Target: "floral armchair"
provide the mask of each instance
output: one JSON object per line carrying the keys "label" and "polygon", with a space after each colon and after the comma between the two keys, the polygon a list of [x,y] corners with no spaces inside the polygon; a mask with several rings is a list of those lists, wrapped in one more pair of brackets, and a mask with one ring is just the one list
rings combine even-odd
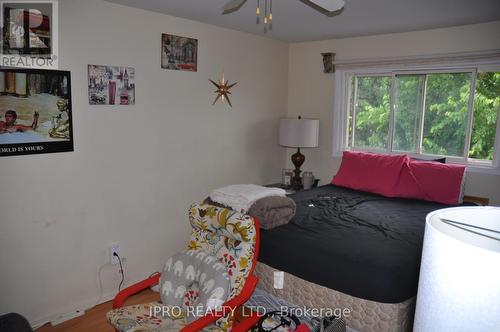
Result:
{"label": "floral armchair", "polygon": [[[202,250],[216,257],[226,265],[231,287],[229,300],[221,307],[225,310],[212,311],[188,324],[184,314],[170,315],[152,315],[153,308],[163,305],[159,302],[123,307],[126,298],[159,282],[160,274],[155,274],[149,278],[127,288],[117,294],[113,304],[113,310],[107,313],[107,320],[120,332],[128,332],[149,331],[153,332],[194,331],[236,332],[241,331],[247,331],[251,325],[255,323],[255,317],[237,323],[234,316],[235,310],[246,302],[253,292],[258,281],[254,273],[259,247],[259,225],[257,220],[247,215],[229,209],[203,203],[192,204],[189,210],[189,218],[192,229],[191,237],[188,246],[188,250]],[[195,288],[186,290],[185,301],[188,306],[197,295],[198,290]]]}

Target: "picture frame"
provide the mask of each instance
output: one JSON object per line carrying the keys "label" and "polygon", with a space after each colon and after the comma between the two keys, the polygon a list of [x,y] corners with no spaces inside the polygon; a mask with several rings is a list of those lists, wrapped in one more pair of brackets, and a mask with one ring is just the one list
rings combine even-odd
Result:
{"label": "picture frame", "polygon": [[0,68],[0,156],[6,156],[73,151],[72,101],[71,96],[71,76],[69,71],[16,68]]}
{"label": "picture frame", "polygon": [[293,176],[293,170],[285,168],[283,168],[282,171],[282,185],[286,187],[292,186],[291,185],[291,180]]}
{"label": "picture frame", "polygon": [[161,34],[161,68],[165,69],[197,72],[198,50],[198,40],[193,38],[185,37],[164,33]]}
{"label": "picture frame", "polygon": [[88,64],[88,83],[89,105],[135,105],[135,68],[131,67],[100,65],[96,65]]}

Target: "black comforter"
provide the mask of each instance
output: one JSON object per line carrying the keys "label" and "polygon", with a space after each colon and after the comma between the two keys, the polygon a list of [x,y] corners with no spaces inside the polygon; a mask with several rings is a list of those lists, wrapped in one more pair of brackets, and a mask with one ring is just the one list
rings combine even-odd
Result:
{"label": "black comforter", "polygon": [[309,281],[359,298],[388,303],[398,303],[416,295],[426,215],[430,212],[447,206],[440,204],[414,200],[389,198],[330,185],[326,185],[312,190],[302,191],[289,196],[297,202],[297,213],[289,224],[267,231],[261,230],[261,245],[259,261],[277,269],[282,270]]}

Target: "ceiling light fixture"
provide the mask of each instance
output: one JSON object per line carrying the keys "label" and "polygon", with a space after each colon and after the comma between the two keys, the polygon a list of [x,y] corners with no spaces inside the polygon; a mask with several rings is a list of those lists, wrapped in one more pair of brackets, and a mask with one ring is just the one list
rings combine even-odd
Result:
{"label": "ceiling light fixture", "polygon": [[[263,19],[264,25],[264,33],[268,33],[268,30],[272,30],[272,19],[273,21],[272,6],[273,0],[264,0],[264,15]],[[257,0],[257,4],[256,13],[257,17],[256,20],[256,24],[260,24],[261,20],[261,13],[260,0]]]}
{"label": "ceiling light fixture", "polygon": [[[345,0],[300,0],[300,1],[327,16],[332,17],[340,14],[343,10],[345,4]],[[260,24],[262,19],[264,24],[264,34],[273,29],[273,0],[262,0],[264,3],[264,9],[261,8],[261,0],[257,0],[256,17],[256,24]],[[230,0],[223,6],[223,14],[230,14],[240,9],[248,0]],[[264,12],[263,20],[261,16],[262,12]]]}

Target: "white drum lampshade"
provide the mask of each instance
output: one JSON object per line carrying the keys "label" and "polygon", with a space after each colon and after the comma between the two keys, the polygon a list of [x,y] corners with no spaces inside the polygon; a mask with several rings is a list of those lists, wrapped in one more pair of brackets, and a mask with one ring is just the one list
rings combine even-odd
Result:
{"label": "white drum lampshade", "polygon": [[305,160],[305,156],[300,152],[300,148],[312,148],[318,146],[319,134],[319,120],[315,119],[303,119],[299,116],[298,118],[284,118],[280,119],[279,144],[283,146],[297,148],[297,152],[290,157],[295,167],[294,174],[291,180],[292,189],[300,189],[303,187],[302,180],[300,176],[301,171],[300,168]]}
{"label": "white drum lampshade", "polygon": [[458,207],[434,211],[427,216],[414,324],[414,332],[445,332],[500,331],[500,207]]}
{"label": "white drum lampshade", "polygon": [[281,118],[280,121],[279,140],[279,144],[283,146],[297,148],[312,148],[318,146],[319,128],[319,120],[316,119]]}

